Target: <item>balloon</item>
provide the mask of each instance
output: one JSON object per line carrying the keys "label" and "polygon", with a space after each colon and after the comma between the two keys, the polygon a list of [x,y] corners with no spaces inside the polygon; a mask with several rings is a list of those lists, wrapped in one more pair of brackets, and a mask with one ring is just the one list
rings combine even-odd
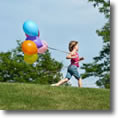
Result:
{"label": "balloon", "polygon": [[[40,32],[38,30],[38,37],[40,37]],[[24,35],[27,37],[32,37],[27,34]],[[31,36],[35,38],[37,36]]]}
{"label": "balloon", "polygon": [[39,37],[32,37],[30,36],[26,38],[26,40],[30,40],[34,42],[37,46],[37,48],[39,48],[43,46],[41,40],[40,41]]}
{"label": "balloon", "polygon": [[40,39],[38,38],[40,37],[36,37],[35,41],[34,39],[33,41],[33,43],[34,41],[37,46],[37,48],[39,48],[43,46],[43,45]]}
{"label": "balloon", "polygon": [[38,28],[37,24],[36,24],[32,21],[30,20],[26,20],[28,21],[25,21],[23,25],[23,29],[26,34],[30,36],[38,36],[38,30],[39,32]]}
{"label": "balloon", "polygon": [[29,40],[27,40],[23,42],[22,45],[22,51],[26,54],[30,55],[35,54],[37,53],[38,49],[36,45],[33,41]]}
{"label": "balloon", "polygon": [[31,55],[24,54],[24,61],[29,64],[32,64],[38,59],[38,55],[37,54]]}
{"label": "balloon", "polygon": [[30,36],[25,33],[25,36],[28,37]]}
{"label": "balloon", "polygon": [[48,47],[48,46],[47,42],[43,40],[42,42],[43,46],[42,47],[38,49],[38,53],[45,53],[47,51]]}
{"label": "balloon", "polygon": [[40,32],[38,30],[38,37],[40,37]]}
{"label": "balloon", "polygon": [[36,39],[38,37],[34,36],[29,36],[25,39],[28,40],[32,40],[32,41]]}

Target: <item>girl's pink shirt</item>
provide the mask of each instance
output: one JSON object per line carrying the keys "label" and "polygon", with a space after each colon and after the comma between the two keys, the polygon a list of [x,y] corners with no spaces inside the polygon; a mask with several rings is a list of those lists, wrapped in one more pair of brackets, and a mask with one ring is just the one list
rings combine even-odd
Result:
{"label": "girl's pink shirt", "polygon": [[77,52],[76,53],[76,54],[72,56],[78,56],[75,58],[71,59],[71,65],[75,65],[75,66],[79,67],[79,56]]}

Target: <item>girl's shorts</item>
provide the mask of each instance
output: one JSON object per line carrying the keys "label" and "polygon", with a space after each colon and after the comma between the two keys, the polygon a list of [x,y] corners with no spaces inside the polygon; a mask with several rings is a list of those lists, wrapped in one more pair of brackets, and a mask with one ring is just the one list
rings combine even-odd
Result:
{"label": "girl's shorts", "polygon": [[70,80],[73,75],[78,81],[80,78],[80,74],[79,74],[77,66],[73,65],[69,65],[67,71],[66,78],[68,78]]}

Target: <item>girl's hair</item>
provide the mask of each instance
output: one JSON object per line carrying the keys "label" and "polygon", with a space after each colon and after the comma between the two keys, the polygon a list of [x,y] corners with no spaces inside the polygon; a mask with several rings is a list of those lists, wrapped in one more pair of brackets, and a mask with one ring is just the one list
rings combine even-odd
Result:
{"label": "girl's hair", "polygon": [[74,48],[78,43],[77,41],[71,41],[69,44],[69,51],[72,51]]}

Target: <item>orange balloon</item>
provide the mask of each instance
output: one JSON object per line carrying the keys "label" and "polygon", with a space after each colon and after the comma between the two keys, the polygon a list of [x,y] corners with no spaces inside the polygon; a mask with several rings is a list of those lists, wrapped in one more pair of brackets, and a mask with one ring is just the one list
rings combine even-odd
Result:
{"label": "orange balloon", "polygon": [[27,40],[23,42],[22,45],[22,51],[26,54],[30,55],[35,54],[37,53],[38,49],[36,45],[33,41],[29,40]]}

